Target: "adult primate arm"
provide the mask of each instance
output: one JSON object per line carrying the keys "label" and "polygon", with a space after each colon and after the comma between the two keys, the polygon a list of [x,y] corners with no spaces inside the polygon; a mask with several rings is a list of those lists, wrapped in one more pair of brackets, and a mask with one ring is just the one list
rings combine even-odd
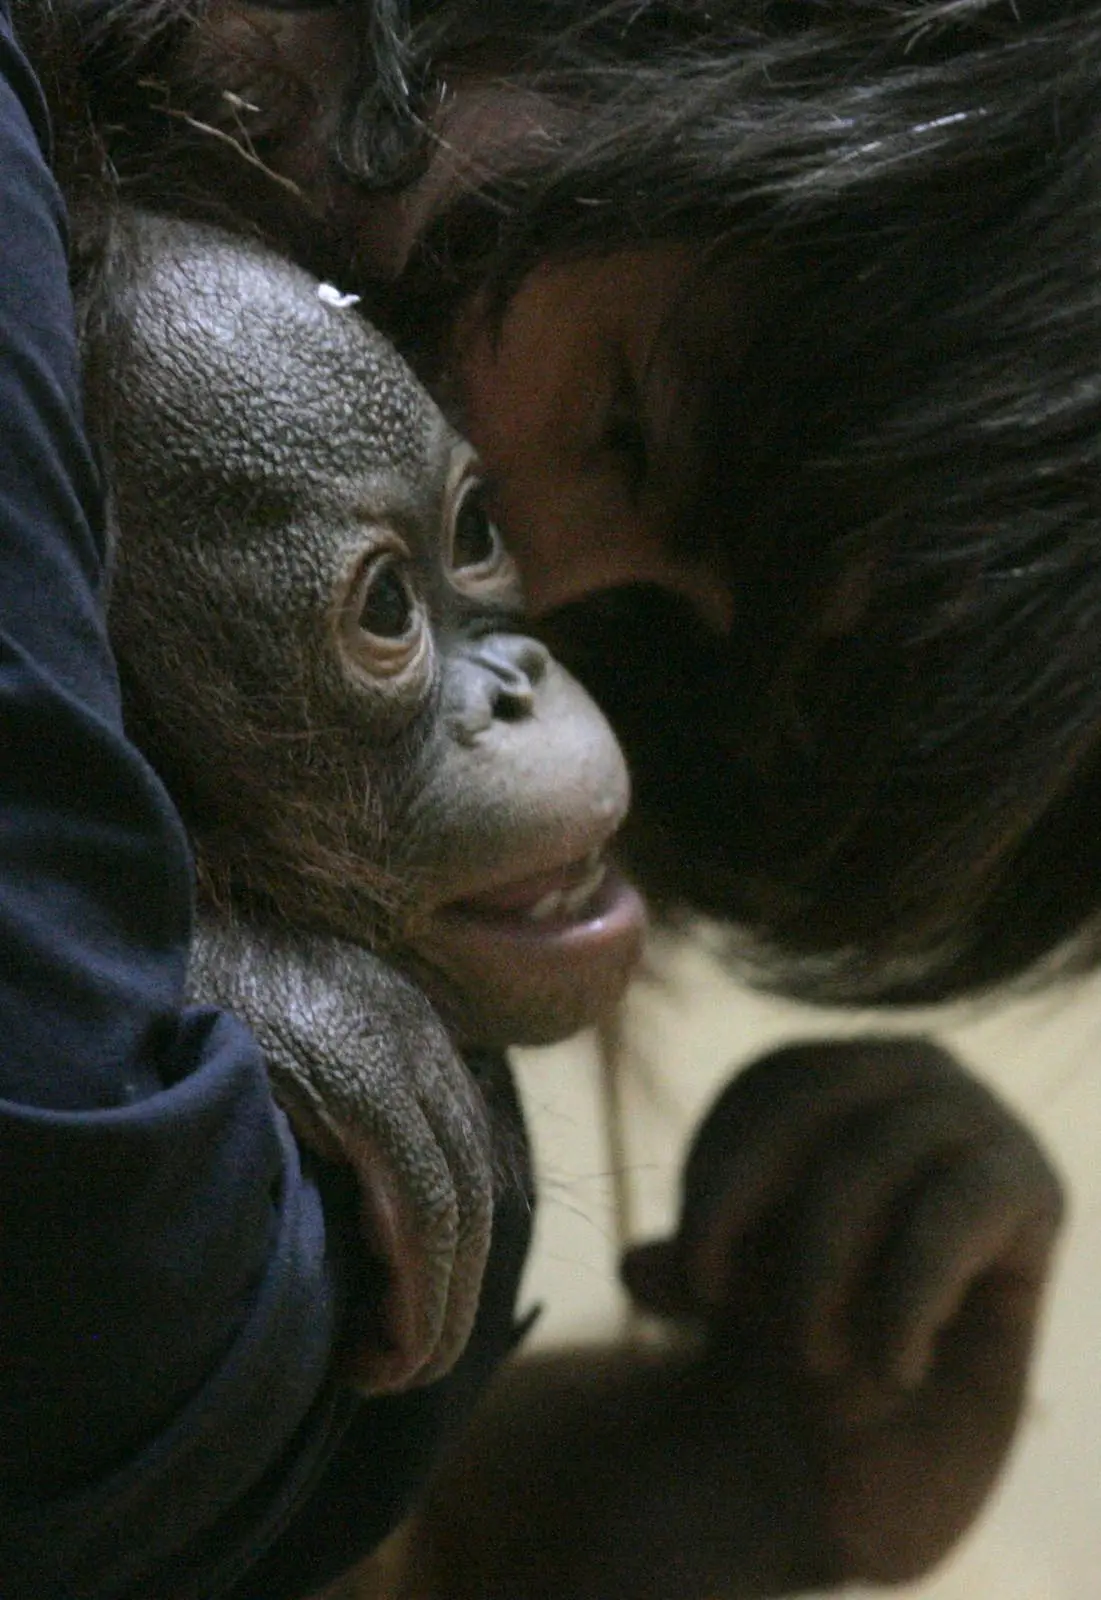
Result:
{"label": "adult primate arm", "polygon": [[1031,1352],[1062,1205],[1058,1180],[1032,1136],[1002,1104],[940,1048],[918,1038],[801,1045],[764,1057],[732,1082],[703,1121],[686,1166],[681,1220],[674,1238],[629,1253],[624,1276],[638,1303],[661,1315],[671,1336],[649,1348],[582,1350],[538,1357],[504,1373],[432,1491],[409,1539],[411,1569],[393,1594],[432,1600],[748,1600],[853,1582],[902,1582],[939,1562],[976,1517],[1005,1460],[1026,1394]]}

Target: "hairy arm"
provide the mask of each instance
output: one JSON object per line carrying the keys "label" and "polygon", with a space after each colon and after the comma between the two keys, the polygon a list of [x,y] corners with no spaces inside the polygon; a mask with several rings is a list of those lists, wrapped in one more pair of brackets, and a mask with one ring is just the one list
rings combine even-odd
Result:
{"label": "hairy arm", "polygon": [[411,1539],[413,1565],[403,1595],[455,1600],[744,1600],[848,1582],[911,1580],[941,1559],[976,1516],[1007,1457],[1026,1391],[1032,1346],[1061,1210],[1059,1184],[1028,1130],[944,1052],[920,1039],[803,1046],[762,1059],[727,1089],[704,1121],[688,1160],[681,1223],[674,1238],[630,1253],[625,1274],[636,1298],[677,1330],[664,1347],[561,1353],[520,1364],[504,1375],[435,1486]]}
{"label": "hairy arm", "polygon": [[693,1600],[792,1594],[829,1583],[841,1570],[830,1552],[821,1485],[798,1388],[782,1365],[767,1362],[717,1363],[687,1350],[606,1349],[556,1353],[519,1362],[501,1375],[455,1457],[441,1474],[411,1537],[412,1569],[407,1592],[419,1600]]}

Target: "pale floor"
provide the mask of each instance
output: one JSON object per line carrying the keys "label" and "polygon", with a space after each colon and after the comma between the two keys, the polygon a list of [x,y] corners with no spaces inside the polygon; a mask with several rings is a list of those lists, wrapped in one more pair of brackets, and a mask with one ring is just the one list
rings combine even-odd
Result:
{"label": "pale floor", "polygon": [[1101,1600],[1101,1359],[1098,1328],[1101,1267],[1101,981],[1049,994],[1038,1000],[936,1014],[838,1016],[765,1000],[732,986],[702,950],[683,948],[667,955],[661,982],[640,983],[626,1014],[627,1041],[632,1062],[611,1141],[598,1057],[591,1038],[548,1050],[517,1053],[537,1153],[541,1200],[536,1249],[524,1297],[545,1304],[537,1338],[548,1343],[604,1334],[618,1326],[624,1309],[613,1278],[619,1215],[627,1208],[630,1233],[639,1238],[664,1230],[672,1209],[681,1150],[694,1119],[732,1069],[774,1042],[802,1035],[914,1026],[941,1034],[1033,1123],[1053,1151],[1071,1188],[1072,1212],[1036,1375],[1033,1404],[1012,1466],[984,1520],[952,1562],[930,1581],[892,1595],[919,1600]]}

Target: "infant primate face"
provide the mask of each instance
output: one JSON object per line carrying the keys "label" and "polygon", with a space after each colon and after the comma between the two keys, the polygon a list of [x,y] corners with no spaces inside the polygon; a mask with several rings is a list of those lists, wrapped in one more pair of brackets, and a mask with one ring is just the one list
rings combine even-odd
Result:
{"label": "infant primate face", "polygon": [[269,252],[209,228],[144,216],[135,220],[132,281],[116,305],[122,331],[109,434],[119,540],[110,616],[135,730],[183,808],[208,885],[278,921],[385,949],[419,978],[463,1041],[482,1044],[548,1041],[592,1021],[620,995],[637,956],[643,927],[640,903],[604,854],[628,807],[628,776],[614,736],[596,706],[540,644],[520,631],[517,574],[485,507],[475,458],[390,346],[341,295]]}

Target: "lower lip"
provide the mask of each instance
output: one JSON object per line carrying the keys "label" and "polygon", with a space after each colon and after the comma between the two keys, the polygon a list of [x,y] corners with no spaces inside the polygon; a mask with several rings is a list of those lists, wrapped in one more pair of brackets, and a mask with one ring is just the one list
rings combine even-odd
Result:
{"label": "lower lip", "polygon": [[621,1000],[642,952],[646,919],[641,895],[611,868],[584,905],[537,921],[517,907],[454,905],[440,911],[425,925],[414,949],[424,965],[421,979],[465,1045],[500,1046],[551,1044],[597,1022]]}
{"label": "lower lip", "polygon": [[540,921],[518,912],[496,912],[465,906],[443,908],[433,919],[442,930],[461,934],[471,950],[486,942],[498,948],[503,942],[520,950],[590,950],[628,938],[637,931],[640,938],[645,925],[645,910],[639,891],[610,866],[593,895],[577,911],[559,911]]}

